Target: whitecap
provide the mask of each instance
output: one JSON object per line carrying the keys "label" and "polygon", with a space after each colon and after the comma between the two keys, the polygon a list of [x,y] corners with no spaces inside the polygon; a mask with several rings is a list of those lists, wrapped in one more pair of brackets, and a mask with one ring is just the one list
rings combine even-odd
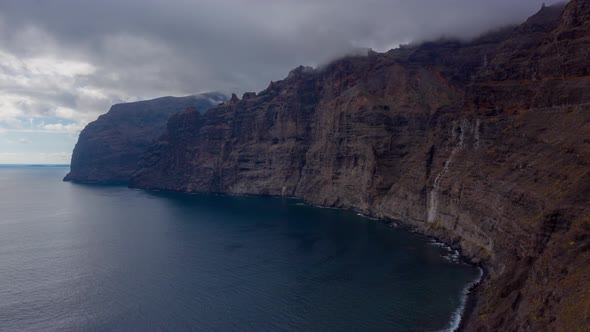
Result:
{"label": "whitecap", "polygon": [[479,274],[477,278],[473,281],[465,286],[462,292],[462,294],[459,307],[456,310],[451,316],[451,320],[448,327],[440,332],[453,332],[457,331],[461,323],[466,306],[467,300],[471,290],[475,286],[480,282],[483,276],[483,270],[480,268],[478,268]]}

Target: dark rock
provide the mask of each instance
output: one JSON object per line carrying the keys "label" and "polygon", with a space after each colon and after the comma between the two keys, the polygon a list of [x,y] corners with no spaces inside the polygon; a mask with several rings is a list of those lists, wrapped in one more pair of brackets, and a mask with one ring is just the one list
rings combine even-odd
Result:
{"label": "dark rock", "polygon": [[224,95],[217,93],[208,93],[199,95],[184,97],[165,97],[152,100],[120,104],[114,105],[107,114],[102,115],[95,121],[87,125],[81,133],[72,156],[71,171],[63,180],[70,181],[92,183],[126,183],[132,173],[136,168],[140,157],[145,151],[164,131],[168,117],[188,107],[196,108],[203,112],[228,99]]}
{"label": "dark rock", "polygon": [[130,183],[132,187],[193,192],[290,196],[301,197],[312,204],[355,209],[380,218],[402,221],[413,228],[460,246],[464,254],[488,267],[488,276],[475,291],[478,298],[464,329],[471,331],[564,331],[587,330],[590,325],[590,294],[584,293],[590,282],[590,170],[590,146],[582,139],[590,136],[590,42],[588,1],[574,0],[567,5],[547,6],[521,26],[503,29],[469,42],[446,40],[408,46],[382,54],[349,57],[333,62],[321,70],[294,69],[285,80],[273,82],[253,100],[233,100],[202,115],[192,111],[173,115],[163,136],[146,154]]}
{"label": "dark rock", "polygon": [[235,93],[232,93],[232,95],[230,99],[227,103],[230,104],[235,104],[239,102],[240,100]]}

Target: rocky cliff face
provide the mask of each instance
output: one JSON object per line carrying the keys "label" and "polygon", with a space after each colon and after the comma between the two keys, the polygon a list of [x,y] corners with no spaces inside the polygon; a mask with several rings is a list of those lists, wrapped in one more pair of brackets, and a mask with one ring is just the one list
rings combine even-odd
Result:
{"label": "rocky cliff face", "polygon": [[63,180],[90,183],[127,183],[140,158],[147,148],[163,133],[168,119],[171,115],[192,106],[203,112],[227,100],[224,95],[217,93],[207,93],[201,95],[182,97],[165,97],[152,100],[113,105],[107,114],[102,115],[95,121],[87,125],[81,133],[72,155],[71,170]]}
{"label": "rocky cliff face", "polygon": [[590,7],[587,1],[573,0],[566,6],[546,7],[519,27],[501,30],[468,43],[444,41],[404,47],[381,55],[370,51],[369,56],[345,58],[318,70],[301,67],[293,70],[285,80],[273,83],[263,92],[234,99],[203,114],[191,110],[173,115],[162,138],[150,148],[130,182],[133,187],[195,192],[289,196],[300,197],[313,204],[355,209],[380,218],[397,220],[454,244],[475,261],[483,262],[490,272],[477,291],[477,302],[466,325],[468,331],[548,331],[590,330],[590,105]]}

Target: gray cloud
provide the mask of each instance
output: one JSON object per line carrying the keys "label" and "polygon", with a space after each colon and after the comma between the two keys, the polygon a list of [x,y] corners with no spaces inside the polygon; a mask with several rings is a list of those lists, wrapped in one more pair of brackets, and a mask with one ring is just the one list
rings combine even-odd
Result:
{"label": "gray cloud", "polygon": [[0,121],[17,123],[20,117],[56,117],[81,122],[90,120],[116,102],[168,95],[181,95],[213,90],[228,92],[256,91],[265,87],[269,81],[283,78],[290,69],[300,64],[317,66],[361,46],[384,51],[401,43],[447,36],[470,38],[497,26],[520,22],[540,8],[543,0],[302,0],[205,0],[199,1],[177,0],[103,0],[57,0],[47,1],[7,0],[0,3],[0,94],[3,99]]}

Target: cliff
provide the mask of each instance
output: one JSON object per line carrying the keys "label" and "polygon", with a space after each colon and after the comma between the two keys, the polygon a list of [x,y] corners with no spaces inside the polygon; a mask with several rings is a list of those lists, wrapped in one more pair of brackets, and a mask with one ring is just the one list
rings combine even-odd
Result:
{"label": "cliff", "polygon": [[127,183],[132,172],[136,169],[138,161],[147,148],[163,133],[168,119],[171,115],[189,107],[194,107],[201,111],[205,111],[228,99],[224,95],[217,93],[208,93],[200,95],[183,97],[165,97],[151,100],[113,105],[108,112],[86,126],[81,133],[72,155],[71,170],[63,180],[70,181],[92,183]]}
{"label": "cliff", "polygon": [[371,52],[366,56],[341,59],[321,69],[299,68],[258,94],[248,94],[205,112],[185,111],[171,116],[164,134],[147,152],[130,182],[132,187],[193,192],[301,197],[310,204],[356,209],[382,219],[398,220],[422,232],[442,238],[488,269],[487,277],[476,291],[476,303],[465,328],[470,331],[590,331],[590,61],[590,2],[574,0],[568,4],[546,7],[518,27],[503,29],[469,42],[445,40],[404,47],[382,54]]}

